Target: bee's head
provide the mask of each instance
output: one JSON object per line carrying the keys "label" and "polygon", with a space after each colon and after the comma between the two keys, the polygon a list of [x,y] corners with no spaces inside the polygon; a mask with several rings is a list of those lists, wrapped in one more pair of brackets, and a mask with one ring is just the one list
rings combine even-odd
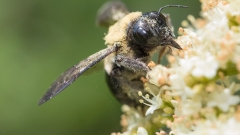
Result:
{"label": "bee's head", "polygon": [[165,46],[169,45],[178,49],[182,49],[174,40],[175,37],[168,25],[166,17],[161,13],[161,10],[166,7],[184,7],[186,6],[176,5],[168,5],[161,8],[160,8],[158,12],[152,11],[154,12],[149,12],[145,13],[135,21],[131,25],[128,30],[128,35],[130,38],[133,44],[138,46],[139,47],[148,50],[146,51],[152,50],[156,47],[161,46]]}

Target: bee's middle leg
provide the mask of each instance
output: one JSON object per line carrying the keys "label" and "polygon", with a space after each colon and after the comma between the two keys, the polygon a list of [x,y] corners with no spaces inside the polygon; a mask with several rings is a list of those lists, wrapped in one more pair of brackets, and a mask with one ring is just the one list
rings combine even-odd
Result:
{"label": "bee's middle leg", "polygon": [[120,67],[122,66],[126,68],[131,71],[141,73],[143,73],[141,72],[145,73],[151,69],[147,66],[147,64],[142,61],[138,60],[142,58],[135,59],[131,58],[130,58],[126,56],[122,55],[117,55],[115,61],[116,64]]}

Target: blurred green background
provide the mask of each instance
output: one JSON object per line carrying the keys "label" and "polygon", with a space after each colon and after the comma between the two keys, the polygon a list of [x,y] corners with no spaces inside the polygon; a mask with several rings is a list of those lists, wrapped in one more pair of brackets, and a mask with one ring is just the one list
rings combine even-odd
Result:
{"label": "blurred green background", "polygon": [[[73,0],[69,1],[53,0],[0,0],[0,68],[1,72],[0,79],[0,135],[96,135],[105,135],[115,131],[121,131],[120,124],[121,106],[110,93],[105,82],[104,71],[87,76],[80,77],[77,81],[58,96],[41,106],[38,106],[38,101],[53,81],[65,70],[91,54],[96,52],[101,49],[105,48],[103,37],[107,30],[103,28],[96,27],[95,21],[97,10],[106,0],[91,1],[87,0]],[[169,8],[162,11],[166,13],[170,13],[176,31],[180,25],[180,23],[189,13],[198,16],[200,9],[200,5],[198,1],[187,0],[170,0],[166,1],[156,0],[139,0],[129,1],[125,0],[124,2],[131,11],[148,11],[157,10],[162,6],[169,4],[177,4],[188,5],[189,9]]]}

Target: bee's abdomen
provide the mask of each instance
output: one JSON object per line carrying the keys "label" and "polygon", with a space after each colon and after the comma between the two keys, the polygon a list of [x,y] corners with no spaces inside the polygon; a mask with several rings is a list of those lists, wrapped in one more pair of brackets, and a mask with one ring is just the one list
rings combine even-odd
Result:
{"label": "bee's abdomen", "polygon": [[117,99],[120,103],[135,107],[139,105],[141,105],[139,101],[140,97],[138,95],[138,91],[142,91],[144,94],[144,87],[142,81],[140,80],[140,76],[133,79],[131,78],[131,74],[135,75],[137,74],[126,70],[125,68],[121,67],[114,66],[114,67],[110,74],[107,74],[106,72],[106,80],[110,89],[112,93]]}

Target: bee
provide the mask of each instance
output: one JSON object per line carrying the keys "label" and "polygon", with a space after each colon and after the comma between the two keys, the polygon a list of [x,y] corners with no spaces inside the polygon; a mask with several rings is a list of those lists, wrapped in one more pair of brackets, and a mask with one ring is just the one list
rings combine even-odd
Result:
{"label": "bee", "polygon": [[163,54],[165,47],[173,47],[180,50],[182,49],[174,39],[175,37],[171,28],[169,17],[161,13],[162,9],[169,7],[178,7],[185,8],[188,6],[178,5],[168,5],[161,7],[158,11],[154,11],[145,13],[139,12],[129,12],[124,4],[118,1],[115,1],[106,3],[100,10],[96,22],[102,26],[110,27],[104,39],[107,48],[101,50],[81,61],[79,63],[68,69],[57,78],[39,101],[39,105],[43,104],[61,92],[76,80],[80,76],[87,71],[94,70],[94,66],[97,66],[104,58],[104,67],[106,74],[106,80],[111,91],[116,98],[120,103],[129,105],[130,106],[138,106],[140,97],[138,95],[139,90],[145,94],[143,83],[140,78],[146,76],[146,73],[151,69],[146,65],[149,63],[154,52],[159,51]]}

